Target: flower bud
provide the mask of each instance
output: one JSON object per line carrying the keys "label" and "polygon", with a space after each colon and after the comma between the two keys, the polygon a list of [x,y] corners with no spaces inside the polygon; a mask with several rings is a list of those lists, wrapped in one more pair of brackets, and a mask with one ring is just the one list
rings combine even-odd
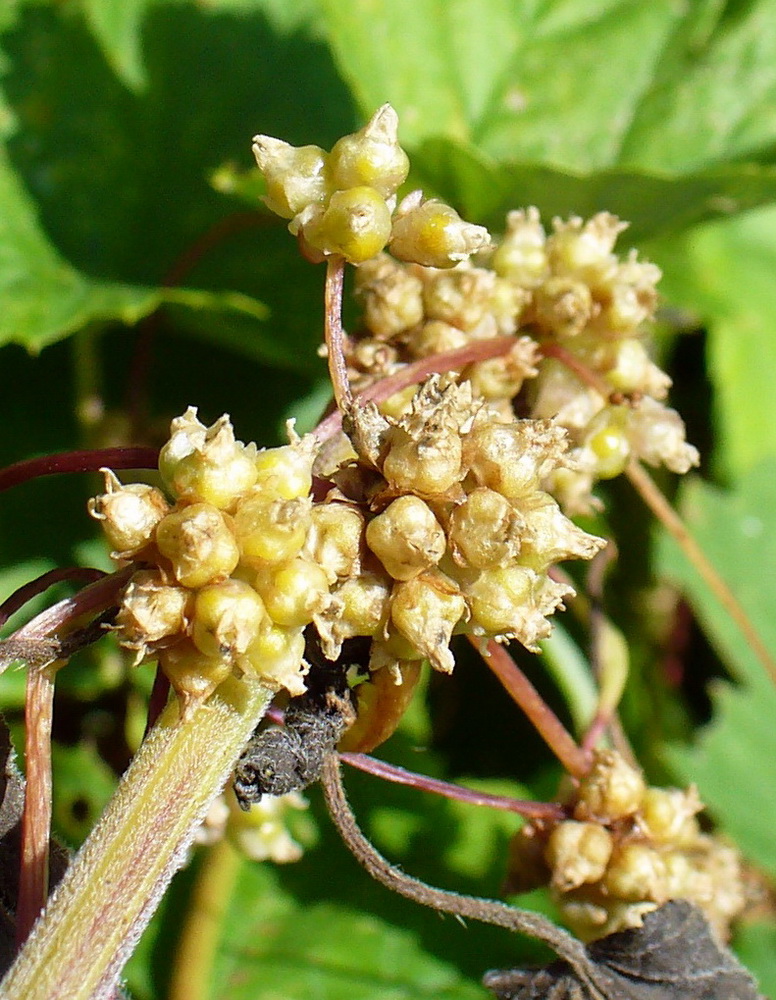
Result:
{"label": "flower bud", "polygon": [[455,584],[441,574],[429,572],[422,576],[396,585],[391,599],[391,619],[398,632],[423,656],[428,658],[434,668],[447,673],[452,673],[455,661],[449,647],[453,630],[466,612],[466,602]]}
{"label": "flower bud", "polygon": [[440,320],[429,320],[412,333],[411,345],[413,353],[416,357],[424,357],[434,354],[463,347],[469,342],[470,338],[464,331],[457,327]]}
{"label": "flower bud", "polygon": [[552,886],[560,892],[568,892],[586,883],[597,883],[603,875],[612,853],[613,845],[611,834],[603,827],[594,823],[586,823],[570,820],[559,823],[551,832],[545,851],[545,857],[552,871]]}
{"label": "flower bud", "polygon": [[430,267],[449,268],[489,245],[490,237],[486,228],[464,222],[455,210],[441,202],[434,200],[420,201],[420,192],[416,192],[406,197],[398,208],[390,242],[391,254],[400,259]]}
{"label": "flower bud", "polygon": [[467,588],[467,598],[472,617],[472,625],[476,634],[501,635],[516,633],[520,630],[526,614],[532,610],[533,591],[538,576],[529,569],[514,565],[484,570],[472,585]]}
{"label": "flower bud", "polygon": [[408,495],[397,499],[367,525],[366,540],[369,547],[377,556],[391,576],[398,580],[408,580],[434,565],[441,559],[446,547],[445,534],[429,507],[418,496]]}
{"label": "flower bud", "polygon": [[253,140],[253,153],[266,182],[267,192],[264,201],[271,210],[282,218],[291,219],[309,205],[324,202],[328,192],[328,183],[326,173],[326,153],[317,146],[294,147],[280,140],[264,135],[256,135]]}
{"label": "flower bud", "polygon": [[374,187],[384,198],[393,195],[406,178],[409,171],[409,159],[398,143],[398,117],[395,111],[388,103],[377,110],[368,123],[359,131],[341,138],[334,145],[329,156],[329,172],[333,186],[339,190],[362,186]]}
{"label": "flower bud", "polygon": [[557,275],[550,278],[536,290],[534,301],[534,310],[536,321],[542,329],[559,337],[572,337],[580,335],[597,311],[589,286],[582,281],[570,277]]}
{"label": "flower bud", "polygon": [[238,654],[244,653],[257,634],[266,616],[261,599],[254,589],[244,582],[237,580],[228,580],[223,583],[206,586],[197,593],[195,600],[191,634],[195,645],[205,656],[220,657],[232,660]]}
{"label": "flower bud", "polygon": [[177,695],[181,706],[181,717],[184,722],[189,720],[197,709],[232,672],[231,664],[222,657],[205,656],[189,639],[185,639],[170,648],[161,650],[159,654],[159,663]]}
{"label": "flower bud", "polygon": [[439,272],[431,275],[424,288],[423,295],[426,318],[440,320],[464,330],[470,330],[477,326],[489,310],[496,283],[496,276],[491,270],[462,265],[454,270]]}
{"label": "flower bud", "polygon": [[391,213],[383,197],[373,187],[362,186],[334,192],[327,206],[306,218],[300,216],[301,227],[305,240],[314,248],[326,255],[340,254],[351,264],[359,264],[375,256],[383,250],[391,234]]}
{"label": "flower bud", "polygon": [[257,567],[285,562],[297,555],[304,544],[310,521],[310,500],[299,498],[290,500],[266,499],[262,491],[247,496],[239,505],[234,515],[234,529],[242,560]]}
{"label": "flower bud", "polygon": [[617,820],[636,813],[642,802],[645,790],[645,784],[641,772],[629,765],[620,755],[613,751],[606,750],[598,753],[591,768],[580,782],[575,817],[583,820],[590,819],[605,822]]}
{"label": "flower bud", "polygon": [[324,655],[330,660],[336,660],[340,653],[343,640],[356,636],[374,637],[383,631],[389,616],[392,581],[389,577],[366,571],[344,581],[333,593],[331,603],[313,618],[320,638]]}
{"label": "flower bud", "polygon": [[170,560],[175,578],[185,587],[197,588],[228,578],[239,562],[239,550],[233,534],[223,514],[213,506],[203,503],[197,503],[172,512],[159,523],[156,530],[156,542],[161,554]]}
{"label": "flower bud", "polygon": [[703,809],[695,785],[686,790],[650,787],[645,790],[640,810],[639,824],[653,841],[678,846],[689,846],[698,836],[700,830],[694,816]]}
{"label": "flower bud", "polygon": [[505,497],[495,491],[485,488],[477,488],[471,492],[463,503],[455,507],[450,516],[449,539],[453,557],[459,565],[482,569],[496,567],[512,561],[520,551],[520,534],[524,525],[523,520]]}
{"label": "flower bud", "polygon": [[276,624],[286,627],[301,627],[311,622],[314,616],[322,611],[330,602],[326,573],[314,563],[304,559],[297,558],[278,567],[258,572],[256,588],[263,600],[267,612]]}
{"label": "flower bud", "polygon": [[169,505],[160,491],[146,484],[131,484],[124,486],[110,469],[101,469],[105,482],[105,493],[89,500],[88,509],[91,516],[100,521],[107,540],[113,549],[112,556],[117,559],[124,559],[135,555],[152,542],[155,526],[169,511]]}

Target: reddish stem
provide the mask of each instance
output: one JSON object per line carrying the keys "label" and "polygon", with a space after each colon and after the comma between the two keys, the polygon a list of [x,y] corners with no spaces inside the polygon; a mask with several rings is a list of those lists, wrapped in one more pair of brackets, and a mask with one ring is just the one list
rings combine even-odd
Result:
{"label": "reddish stem", "polygon": [[48,891],[50,827],[51,823],[51,736],[54,686],[53,677],[56,664],[43,669],[31,668],[28,672],[25,711],[25,735],[26,781],[21,833],[19,890],[17,909],[16,941],[18,948],[25,942],[47,899]]}
{"label": "reddish stem", "polygon": [[559,361],[570,370],[583,382],[600,394],[607,401],[614,391],[612,386],[608,384],[604,376],[590,368],[571,351],[554,342],[542,342],[539,346],[542,354],[546,357],[552,357]]}
{"label": "reddish stem", "polygon": [[345,336],[342,324],[342,307],[345,261],[339,254],[328,258],[325,283],[325,340],[330,378],[338,411],[348,410],[352,404],[352,396],[345,357]]}
{"label": "reddish stem", "polygon": [[[509,694],[526,715],[552,751],[570,775],[577,778],[584,776],[590,767],[588,758],[505,649],[494,640],[490,640],[483,658],[488,666],[499,679]],[[471,644],[480,651],[480,640],[470,635]]]}
{"label": "reddish stem", "polygon": [[158,463],[158,449],[138,446],[80,450],[58,453],[21,461],[6,467],[0,471],[0,492],[32,479],[48,475],[81,472],[94,472],[103,467],[109,467],[115,469],[155,469]]}
{"label": "reddish stem", "polygon": [[100,570],[86,567],[69,567],[55,569],[47,572],[20,587],[5,600],[0,606],[0,628],[4,625],[12,615],[33,598],[58,582],[69,581],[77,581],[87,583],[94,583],[108,574]]}
{"label": "reddish stem", "polygon": [[567,815],[558,803],[547,803],[522,800],[481,792],[419,774],[360,753],[345,752],[339,755],[341,760],[363,771],[386,780],[473,805],[490,807],[501,810],[514,812],[531,819],[561,820]]}
{"label": "reddish stem", "polygon": [[166,705],[169,695],[170,687],[170,683],[166,675],[162,670],[160,665],[157,665],[156,671],[148,705],[147,719],[144,737],[150,732],[162,711]]}
{"label": "reddish stem", "polygon": [[[463,347],[429,356],[408,364],[392,375],[378,381],[360,393],[354,401],[354,406],[370,401],[379,402],[408,387],[422,382],[432,374],[458,370],[474,363],[507,354],[516,343],[515,338],[510,335],[473,342]],[[342,416],[341,411],[335,410],[320,422],[314,432],[320,441],[326,441],[335,435],[341,428]]]}
{"label": "reddish stem", "polygon": [[776,682],[776,661],[736,596],[706,555],[704,551],[688,530],[682,519],[667,500],[644,467],[637,460],[631,460],[625,471],[628,478],[647,506],[672,536],[695,569],[741,632],[744,639],[760,662],[772,681]]}

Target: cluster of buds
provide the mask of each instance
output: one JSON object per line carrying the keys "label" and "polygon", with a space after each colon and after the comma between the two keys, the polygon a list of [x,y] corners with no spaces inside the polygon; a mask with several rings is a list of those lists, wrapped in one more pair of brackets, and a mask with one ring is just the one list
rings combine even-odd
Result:
{"label": "cluster of buds", "polygon": [[519,893],[548,883],[566,921],[585,941],[641,924],[644,915],[670,899],[684,898],[699,906],[722,941],[729,937],[731,923],[743,912],[746,900],[738,851],[715,836],[701,832],[697,817],[703,806],[694,787],[685,790],[648,787],[641,773],[613,751],[600,751],[568,804],[568,818],[557,822],[531,821],[521,829],[512,842],[508,888]]}
{"label": "cluster of buds", "polygon": [[305,691],[304,629],[330,602],[328,575],[302,552],[313,523],[310,493],[316,444],[313,438],[300,439],[290,431],[291,444],[263,451],[237,441],[227,416],[205,428],[192,408],[172,423],[170,439],[161,451],[159,466],[163,482],[175,502],[171,504],[155,487],[139,484],[122,486],[111,472],[105,471],[106,492],[90,502],[90,513],[100,520],[117,562],[132,561],[136,568],[123,594],[116,625],[120,642],[134,652],[137,663],[156,658],[180,698],[184,717],[192,712],[230,673],[253,676],[295,695]]}
{"label": "cluster of buds", "polygon": [[464,222],[452,208],[436,200],[424,200],[420,192],[412,192],[397,205],[397,192],[409,173],[409,159],[398,142],[398,118],[391,105],[383,105],[363,128],[338,140],[329,153],[314,145],[295,147],[271,136],[259,135],[253,139],[253,152],[266,184],[265,202],[273,212],[289,220],[289,230],[296,235],[305,254],[315,262],[335,254],[358,266],[381,252],[388,244],[395,258],[440,268],[451,267],[490,243],[487,229]]}
{"label": "cluster of buds", "polygon": [[[462,372],[477,394],[510,421],[516,396],[523,390],[519,409],[535,418],[553,418],[570,431],[573,461],[548,480],[547,487],[569,512],[587,512],[594,504],[591,492],[596,481],[620,475],[631,456],[682,474],[699,461],[696,449],[686,443],[681,418],[664,403],[671,379],[651,361],[644,344],[645,324],[653,317],[659,268],[636,259],[635,252],[622,261],[612,251],[624,224],[606,212],[587,220],[554,221],[554,232],[547,237],[536,209],[509,213],[505,236],[479,265],[467,261],[448,271],[402,263],[384,254],[364,264],[356,274],[356,293],[363,305],[363,334],[351,343],[348,357],[353,385],[358,389],[416,359],[501,335],[513,335],[516,343],[506,356],[473,362]],[[382,407],[395,416],[407,404],[406,396],[396,395]],[[587,381],[577,373],[582,369],[591,373]]]}
{"label": "cluster of buds", "polygon": [[502,421],[473,396],[471,384],[434,375],[416,392],[406,413],[396,419],[382,415],[373,404],[354,408],[346,421],[357,457],[334,475],[330,507],[356,505],[364,518],[360,567],[334,585],[329,606],[314,618],[327,658],[337,658],[344,640],[359,635],[372,636],[370,669],[389,667],[397,676],[410,662],[426,658],[436,670],[451,672],[454,662],[449,646],[453,634],[464,632],[486,639],[516,639],[534,652],[550,631],[548,619],[571,590],[548,576],[550,565],[568,558],[591,558],[604,543],[571,523],[539,484],[564,460],[566,433],[549,421]]}
{"label": "cluster of buds", "polygon": [[294,837],[295,815],[308,809],[308,802],[297,790],[280,796],[266,794],[247,811],[240,808],[234,795],[229,792],[219,796],[214,800],[203,822],[195,835],[195,844],[212,845],[226,838],[245,857],[255,861],[271,861],[282,864],[298,861],[302,857],[303,847]]}

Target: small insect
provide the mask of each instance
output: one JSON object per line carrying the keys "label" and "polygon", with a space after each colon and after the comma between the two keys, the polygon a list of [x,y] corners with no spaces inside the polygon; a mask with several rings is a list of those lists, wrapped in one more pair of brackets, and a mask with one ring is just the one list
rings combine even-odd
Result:
{"label": "small insect", "polygon": [[237,763],[233,787],[240,807],[246,811],[265,794],[280,795],[305,788],[320,777],[325,756],[334,750],[342,735],[355,719],[355,711],[347,683],[345,661],[332,663],[323,659],[318,650],[311,649],[309,640],[305,656],[314,663],[308,676],[308,690],[304,695],[290,700],[285,712],[284,726],[258,730],[252,737]]}

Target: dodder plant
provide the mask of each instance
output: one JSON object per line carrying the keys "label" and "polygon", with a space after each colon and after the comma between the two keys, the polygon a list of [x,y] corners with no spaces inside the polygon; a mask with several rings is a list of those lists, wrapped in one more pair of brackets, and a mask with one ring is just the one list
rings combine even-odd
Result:
{"label": "dodder plant", "polygon": [[[716,958],[716,972],[742,997],[755,995],[750,981],[715,945],[691,908],[665,909],[641,930],[644,917],[672,899],[687,899],[702,909],[721,941],[745,904],[738,854],[697,824],[702,805],[695,791],[648,787],[615,719],[625,674],[621,657],[598,653],[599,706],[587,736],[577,744],[508,656],[510,640],[534,652],[574,589],[558,562],[593,559],[607,544],[569,519],[598,505],[595,483],[625,473],[672,528],[677,526],[640,462],[685,472],[699,460],[678,415],[664,403],[670,380],[650,359],[644,337],[656,303],[657,267],[613,252],[622,224],[610,214],[559,222],[548,236],[535,210],[511,212],[500,241],[419,192],[396,197],[409,169],[392,107],[384,105],[364,128],[324,151],[258,135],[253,143],[271,209],[284,218],[307,258],[326,262],[326,350],[336,406],[312,433],[270,450],[239,442],[226,415],[207,428],[192,407],[175,420],[157,461],[164,488],[123,483],[106,467],[104,492],[90,502],[119,568],[21,630],[4,644],[3,663],[21,657],[29,663],[28,779],[17,930],[22,948],[1,989],[7,998],[109,997],[139,934],[273,697],[290,697],[287,730],[259,735],[239,761],[236,788],[244,808],[268,792],[285,794],[322,775],[332,818],[362,863],[388,886],[431,906],[538,936],[568,963],[556,973],[491,975],[487,982],[499,997],[533,997],[556,981],[557,995],[625,996],[615,974],[598,968],[619,946],[633,954],[667,940],[683,920]],[[509,873],[514,889],[549,884],[571,926],[585,940],[623,931],[598,953],[533,913],[430,888],[391,868],[363,838],[344,798],[336,754],[385,773],[362,755],[390,736],[412,696],[423,660],[445,674],[456,666],[451,640],[466,635],[563,763],[569,777],[554,803],[495,802],[531,818],[514,841]],[[45,899],[47,827],[45,746],[54,674],[73,650],[100,634],[88,621],[110,624],[136,664],[158,663],[150,730],[105,814],[37,920]],[[354,265],[363,326],[350,337],[340,325],[345,265]],[[85,459],[85,466],[137,467],[138,453],[117,451]],[[465,791],[404,774],[419,786],[465,797]],[[356,663],[342,651],[359,639],[368,652]],[[675,996],[693,995],[678,975]],[[731,595],[731,611],[748,626]]]}

